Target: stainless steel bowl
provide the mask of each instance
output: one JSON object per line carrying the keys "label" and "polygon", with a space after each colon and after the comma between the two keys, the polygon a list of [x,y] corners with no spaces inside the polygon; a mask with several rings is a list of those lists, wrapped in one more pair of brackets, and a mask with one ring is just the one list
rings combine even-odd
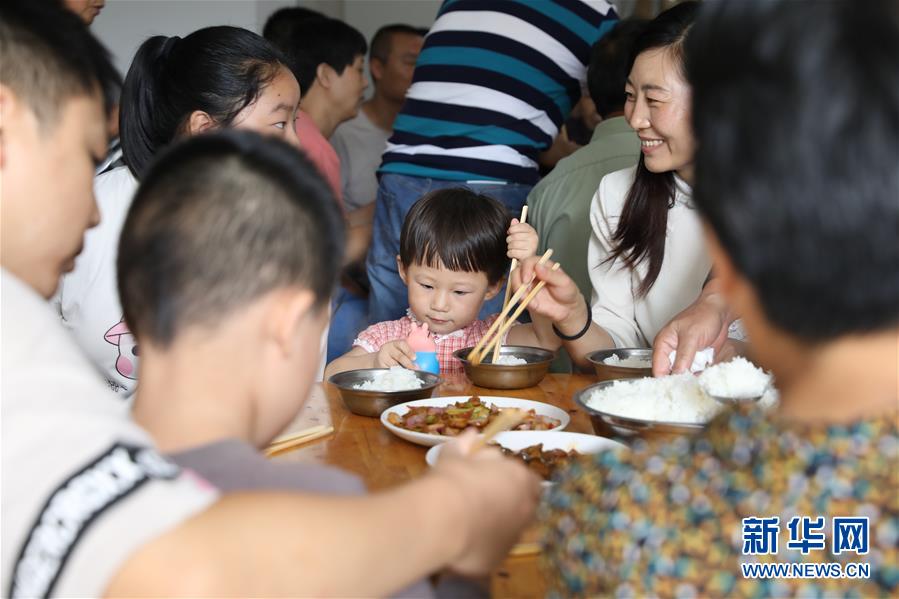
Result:
{"label": "stainless steel bowl", "polygon": [[607,413],[596,409],[588,405],[587,401],[593,392],[613,385],[615,381],[605,381],[587,387],[575,393],[573,398],[576,404],[588,414],[596,434],[605,437],[641,437],[645,438],[678,436],[695,434],[704,428],[705,424],[683,423],[677,423],[631,418]]}
{"label": "stainless steel bowl", "polygon": [[622,348],[620,349],[610,349],[594,351],[586,356],[593,365],[599,381],[606,381],[631,378],[640,378],[652,376],[652,368],[638,368],[604,364],[604,360],[614,355],[621,359],[634,358],[652,360],[652,350],[645,348]]}
{"label": "stainless steel bowl", "polygon": [[371,417],[379,417],[382,411],[395,405],[409,401],[428,398],[432,396],[437,386],[442,382],[438,375],[422,371],[413,371],[418,378],[424,382],[423,386],[418,389],[391,392],[385,391],[372,391],[356,389],[355,386],[372,379],[377,372],[389,370],[385,368],[374,368],[348,371],[336,374],[329,378],[328,382],[337,387],[344,405],[354,414]]}
{"label": "stainless steel bowl", "polygon": [[475,385],[490,389],[518,389],[536,386],[546,375],[555,356],[555,352],[541,348],[524,346],[502,346],[499,356],[512,356],[527,360],[527,364],[515,365],[491,364],[492,355],[485,356],[485,360],[477,365],[472,364],[467,358],[473,347],[458,350],[452,354],[462,362],[467,376]]}

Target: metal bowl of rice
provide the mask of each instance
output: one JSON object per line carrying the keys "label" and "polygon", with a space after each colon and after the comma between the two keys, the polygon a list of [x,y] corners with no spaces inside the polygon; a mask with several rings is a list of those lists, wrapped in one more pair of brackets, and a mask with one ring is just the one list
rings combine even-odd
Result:
{"label": "metal bowl of rice", "polygon": [[336,387],[344,404],[351,412],[362,416],[377,417],[387,408],[409,401],[428,398],[432,396],[436,388],[442,381],[439,376],[428,372],[408,370],[398,367],[392,368],[377,368],[353,370],[335,374],[329,378],[328,382]]}
{"label": "metal bowl of rice", "polygon": [[595,351],[587,355],[587,359],[593,366],[599,381],[607,381],[620,379],[639,378],[652,376],[652,349],[644,348],[621,348],[619,349],[608,349]]}
{"label": "metal bowl of rice", "polygon": [[555,356],[555,352],[538,347],[503,345],[500,350],[498,362],[492,364],[492,352],[488,353],[480,364],[474,365],[467,358],[473,347],[457,350],[453,355],[462,362],[467,377],[477,386],[492,389],[518,389],[536,386],[546,375]]}
{"label": "metal bowl of rice", "polygon": [[574,402],[588,414],[596,435],[618,437],[644,437],[689,435],[701,431],[722,406],[700,391],[694,377],[688,374],[668,377],[605,381],[586,387],[574,395]]}

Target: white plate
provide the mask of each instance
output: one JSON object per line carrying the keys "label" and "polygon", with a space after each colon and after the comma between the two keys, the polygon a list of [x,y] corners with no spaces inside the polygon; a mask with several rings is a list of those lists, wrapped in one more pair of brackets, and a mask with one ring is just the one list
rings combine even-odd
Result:
{"label": "white plate", "polygon": [[[594,454],[605,450],[618,449],[628,449],[624,444],[602,437],[586,434],[561,431],[506,431],[498,434],[493,440],[502,446],[513,451],[519,451],[527,447],[542,443],[545,450],[560,449],[567,451],[574,450],[582,454]],[[434,467],[440,454],[441,445],[437,445],[428,450],[426,457],[426,462],[430,467]],[[551,483],[544,481],[545,486]]]}
{"label": "white plate", "polygon": [[[430,447],[454,438],[449,436],[422,433],[408,430],[394,425],[388,422],[388,416],[392,413],[402,416],[412,407],[445,407],[460,402],[467,401],[471,396],[454,396],[450,397],[439,397],[408,402],[396,405],[382,412],[380,418],[383,425],[395,435],[410,442]],[[493,405],[501,409],[506,408],[516,408],[524,410],[534,410],[536,414],[549,417],[560,421],[560,425],[550,430],[562,430],[570,423],[570,416],[563,410],[546,403],[515,398],[479,396],[483,403]]]}

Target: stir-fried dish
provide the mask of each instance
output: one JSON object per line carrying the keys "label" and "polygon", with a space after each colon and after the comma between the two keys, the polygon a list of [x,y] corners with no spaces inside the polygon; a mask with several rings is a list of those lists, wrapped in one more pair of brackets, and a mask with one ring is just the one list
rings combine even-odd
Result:
{"label": "stir-fried dish", "polygon": [[532,471],[546,480],[550,480],[557,468],[566,464],[571,460],[583,454],[573,450],[566,451],[561,449],[544,450],[542,443],[515,451],[504,447],[500,447],[502,454],[519,459],[525,463]]}
{"label": "stir-fried dish", "polygon": [[[465,401],[442,407],[411,407],[403,416],[392,412],[388,416],[388,421],[395,426],[422,433],[455,436],[470,427],[482,429],[498,416],[501,410],[495,406],[483,403],[479,397],[474,396]],[[533,409],[527,411],[525,419],[512,430],[549,430],[558,426],[560,421],[546,416],[538,415]]]}

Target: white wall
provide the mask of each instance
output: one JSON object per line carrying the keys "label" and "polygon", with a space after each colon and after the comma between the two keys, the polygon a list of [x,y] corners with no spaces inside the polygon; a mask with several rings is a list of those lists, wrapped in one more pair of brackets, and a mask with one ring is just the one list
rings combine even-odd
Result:
{"label": "white wall", "polygon": [[329,16],[341,19],[360,30],[368,41],[378,28],[386,24],[397,22],[424,27],[430,26],[441,4],[439,0],[163,0],[108,0],[105,7],[95,21],[92,27],[95,33],[107,46],[114,55],[117,67],[125,73],[138,46],[147,38],[154,35],[185,35],[199,28],[215,25],[233,25],[259,32],[270,14],[284,6],[298,5],[321,11]]}
{"label": "white wall", "polygon": [[418,27],[430,28],[441,5],[441,0],[343,0],[343,20],[360,31],[369,43],[375,33],[381,26],[394,23],[403,23]]}

